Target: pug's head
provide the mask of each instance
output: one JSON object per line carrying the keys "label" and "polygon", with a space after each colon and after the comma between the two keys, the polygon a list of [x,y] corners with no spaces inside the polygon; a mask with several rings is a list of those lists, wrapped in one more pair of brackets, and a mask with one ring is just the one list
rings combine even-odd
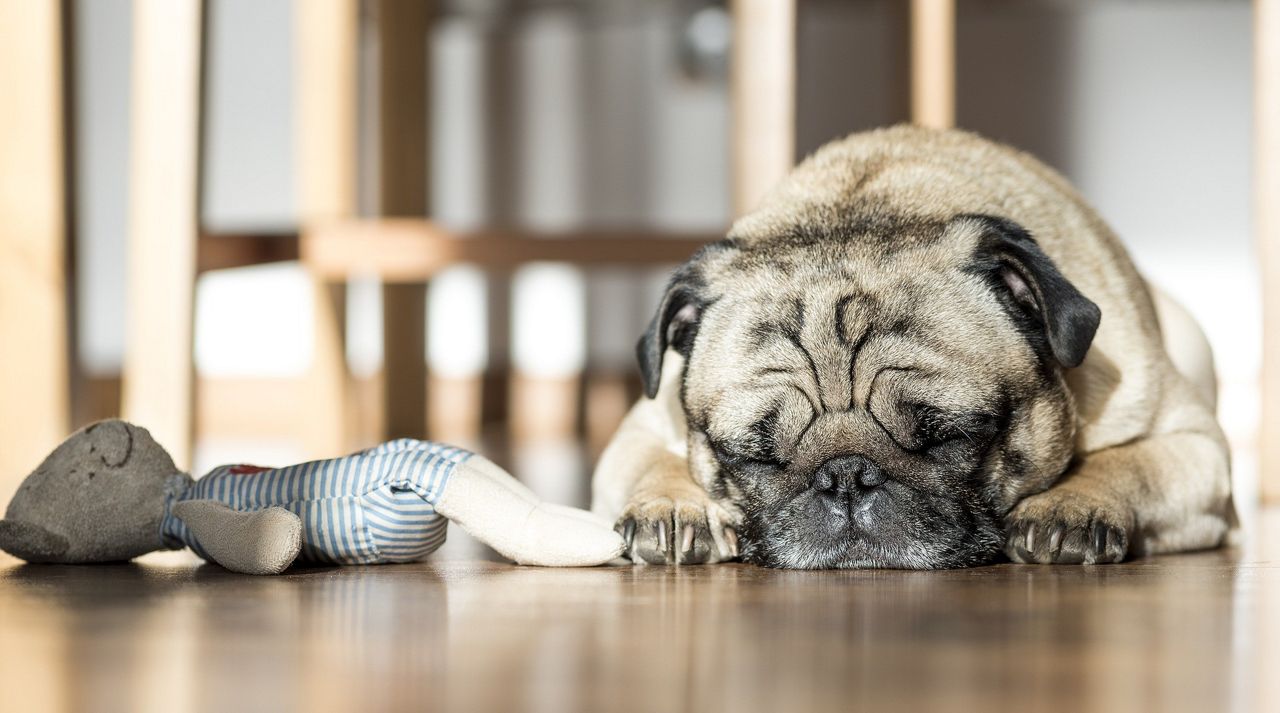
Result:
{"label": "pug's head", "polygon": [[745,518],[739,532],[744,559],[765,565],[794,568],[900,567],[937,568],[977,564],[993,558],[1002,543],[1000,519],[1022,497],[1045,489],[1064,471],[1073,452],[1074,410],[1062,371],[1083,361],[1099,323],[1100,310],[1068,281],[1024,229],[998,216],[962,215],[946,220],[881,217],[824,222],[765,240],[731,239],[706,247],[676,273],[638,350],[646,392],[654,397],[668,349],[685,359],[681,395],[689,426],[689,455],[692,474],[709,492],[738,506]]}

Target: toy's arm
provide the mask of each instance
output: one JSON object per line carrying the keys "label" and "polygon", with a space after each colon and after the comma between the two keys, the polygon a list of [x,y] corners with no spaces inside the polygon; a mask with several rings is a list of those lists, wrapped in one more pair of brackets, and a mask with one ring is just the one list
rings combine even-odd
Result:
{"label": "toy's arm", "polygon": [[545,503],[505,471],[482,456],[474,455],[456,468],[436,506],[438,512],[501,554],[521,564],[548,566],[591,566],[606,563],[622,554],[624,542],[607,521],[582,510]]}
{"label": "toy's arm", "polygon": [[191,500],[174,503],[172,513],[182,520],[194,535],[201,548],[218,564],[229,570],[247,574],[278,574],[287,568],[300,553],[302,522],[296,514],[279,507],[250,512],[237,511],[220,502],[212,500]]}

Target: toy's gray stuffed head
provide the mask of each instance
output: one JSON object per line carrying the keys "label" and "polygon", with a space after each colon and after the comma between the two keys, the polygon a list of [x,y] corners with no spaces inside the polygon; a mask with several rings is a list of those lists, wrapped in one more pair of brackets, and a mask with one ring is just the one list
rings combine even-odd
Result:
{"label": "toy's gray stuffed head", "polygon": [[86,563],[125,560],[162,548],[159,527],[165,511],[166,488],[179,488],[189,477],[179,472],[168,453],[156,443],[146,429],[118,420],[107,420],[87,426],[66,439],[23,482],[0,521],[0,548],[28,562]]}

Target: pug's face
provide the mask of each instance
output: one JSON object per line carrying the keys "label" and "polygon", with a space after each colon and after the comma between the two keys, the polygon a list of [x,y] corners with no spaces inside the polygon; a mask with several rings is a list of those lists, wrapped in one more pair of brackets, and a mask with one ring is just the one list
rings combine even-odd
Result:
{"label": "pug's face", "polygon": [[1046,489],[1065,468],[1072,452],[1074,413],[1060,370],[1081,362],[1098,324],[1098,309],[1067,282],[1025,232],[1010,222],[986,216],[961,216],[945,224],[903,221],[880,225],[846,226],[757,243],[727,241],[705,249],[678,273],[639,352],[648,387],[654,392],[662,355],[669,346],[686,357],[682,396],[690,431],[690,468],[709,493],[734,503],[745,518],[739,533],[745,560],[792,568],[896,567],[933,568],[975,565],[993,558],[1002,542],[1000,519],[1021,497]]}

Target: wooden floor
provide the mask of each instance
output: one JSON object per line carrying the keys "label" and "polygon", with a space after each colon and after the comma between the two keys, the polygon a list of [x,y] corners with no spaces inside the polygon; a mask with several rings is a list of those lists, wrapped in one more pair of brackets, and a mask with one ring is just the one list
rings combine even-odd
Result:
{"label": "wooden floor", "polygon": [[1001,710],[1036,711],[1280,711],[1280,509],[1257,517],[1245,544],[1228,550],[1093,567],[1003,565],[959,571],[784,572],[737,565],[676,568],[627,566],[577,570],[521,568],[472,558],[417,565],[300,570],[271,579],[234,575],[180,552],[148,557],[138,564],[94,567],[0,565],[0,711],[363,711],[386,710],[600,711]]}

